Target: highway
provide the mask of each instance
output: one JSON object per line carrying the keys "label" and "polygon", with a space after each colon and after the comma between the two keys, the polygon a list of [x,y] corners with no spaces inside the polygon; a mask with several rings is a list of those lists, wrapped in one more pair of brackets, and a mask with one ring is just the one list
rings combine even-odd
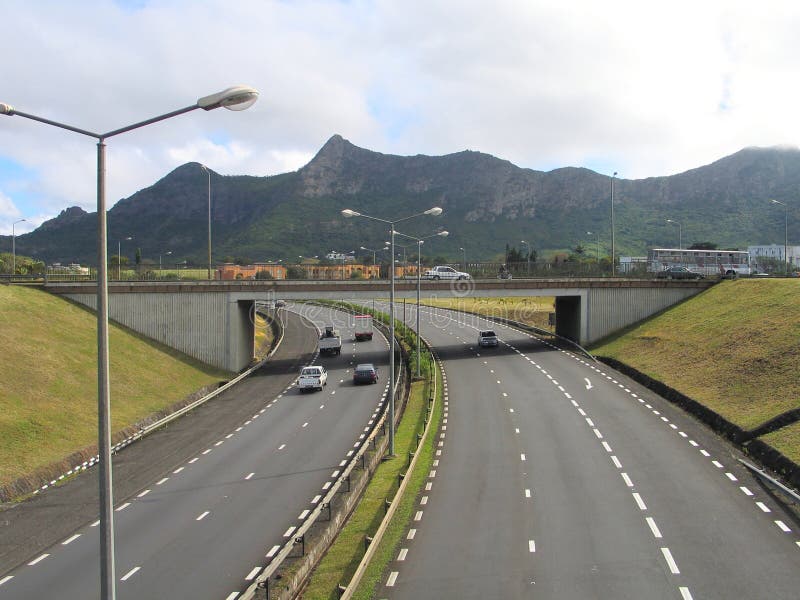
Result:
{"label": "highway", "polygon": [[[446,375],[445,411],[434,463],[398,552],[384,574],[376,597],[392,600],[429,598],[664,599],[797,598],[800,587],[800,530],[794,520],[737,461],[738,452],[677,408],[633,382],[589,358],[561,350],[518,330],[446,311],[422,309],[422,333],[442,358]],[[477,330],[494,328],[502,343],[496,348],[477,348]],[[407,306],[409,324],[414,324],[414,309]]]}
{"label": "highway", "polygon": [[[382,369],[379,385],[352,386],[352,365],[358,361],[386,364],[388,343],[378,332],[372,342],[354,343],[352,332],[342,315],[326,309],[298,305],[292,309],[309,316],[319,327],[339,318],[344,344],[341,356],[316,358],[315,364],[324,364],[329,371],[328,384],[322,392],[301,394],[293,385],[294,377],[285,378],[286,386],[276,394],[266,394],[270,377],[252,376],[212,402],[223,408],[241,395],[258,399],[259,408],[228,427],[223,420],[211,439],[191,453],[163,469],[128,494],[117,498],[115,510],[117,598],[124,599],[177,597],[181,598],[233,600],[296,530],[333,481],[381,406],[388,386],[386,369]],[[0,576],[0,595],[4,600],[55,597],[62,599],[86,600],[100,596],[97,522],[86,522],[18,567]],[[316,341],[316,330],[296,330],[286,333]],[[192,428],[192,416],[181,418],[181,426]],[[124,455],[146,441],[135,444],[119,455]]]}

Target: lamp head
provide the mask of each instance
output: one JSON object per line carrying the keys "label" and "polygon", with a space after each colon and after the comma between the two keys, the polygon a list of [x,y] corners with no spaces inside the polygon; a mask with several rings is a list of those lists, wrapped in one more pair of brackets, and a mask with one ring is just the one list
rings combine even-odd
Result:
{"label": "lamp head", "polygon": [[442,237],[447,237],[449,234],[449,232],[445,230],[435,234]]}
{"label": "lamp head", "polygon": [[4,114],[6,115],[13,116],[14,112],[14,110],[12,106],[7,104],[1,103],[0,104],[0,114]]}
{"label": "lamp head", "polygon": [[340,212],[343,216],[348,218],[360,216],[360,213],[357,212],[350,209],[345,209]]}
{"label": "lamp head", "polygon": [[235,86],[214,94],[201,98],[197,102],[197,106],[206,110],[212,110],[220,107],[224,107],[230,110],[239,111],[247,109],[255,103],[259,95],[258,91],[248,86],[241,85]]}
{"label": "lamp head", "polygon": [[438,207],[434,207],[430,209],[429,209],[424,212],[424,214],[429,215],[436,216],[441,215],[443,211],[442,208]]}

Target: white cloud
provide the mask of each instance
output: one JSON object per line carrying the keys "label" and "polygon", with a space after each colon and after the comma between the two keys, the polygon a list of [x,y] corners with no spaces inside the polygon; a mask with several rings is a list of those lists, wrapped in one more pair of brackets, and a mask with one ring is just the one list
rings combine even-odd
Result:
{"label": "white cloud", "polygon": [[[469,148],[490,153],[525,167],[606,166],[629,178],[668,174],[705,164],[750,145],[800,144],[800,123],[795,116],[800,87],[798,78],[800,5],[780,0],[765,6],[735,1],[650,3],[634,1],[557,3],[498,0],[488,10],[485,2],[360,0],[238,1],[153,0],[136,9],[123,9],[110,0],[88,0],[79,4],[11,0],[4,10],[15,18],[0,21],[0,38],[23,60],[4,63],[2,100],[27,112],[102,132],[191,104],[199,97],[237,83],[251,84],[262,92],[258,104],[244,113],[197,111],[107,140],[109,204],[147,186],[184,162],[198,161],[223,174],[269,175],[299,168],[335,133],[380,152],[442,154]],[[70,204],[95,210],[95,147],[93,139],[18,118],[0,118],[0,187],[22,213],[54,215]]]}

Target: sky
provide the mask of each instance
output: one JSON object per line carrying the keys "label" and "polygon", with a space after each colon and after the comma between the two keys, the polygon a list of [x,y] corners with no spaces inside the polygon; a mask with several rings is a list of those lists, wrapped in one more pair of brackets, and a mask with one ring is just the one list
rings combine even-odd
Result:
{"label": "sky", "polygon": [[[331,136],[337,133],[359,146],[384,153],[442,155],[469,149],[491,154],[522,167],[546,171],[565,166],[583,167],[628,179],[667,175],[702,166],[749,146],[800,146],[800,3],[789,1],[684,1],[404,0],[35,0],[4,0],[0,31],[0,101],[24,112],[93,132],[107,132],[194,104],[201,97],[241,83],[260,90],[259,102],[245,112],[196,110],[107,140],[107,207],[152,184],[183,163],[196,161],[223,175],[272,175],[302,168]],[[96,211],[96,139],[20,117],[0,115],[0,234],[22,234],[71,206]]]}

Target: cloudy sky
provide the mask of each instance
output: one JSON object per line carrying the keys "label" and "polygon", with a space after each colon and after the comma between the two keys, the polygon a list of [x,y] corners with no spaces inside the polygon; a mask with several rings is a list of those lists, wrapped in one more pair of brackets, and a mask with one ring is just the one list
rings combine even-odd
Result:
{"label": "cloudy sky", "polygon": [[[580,166],[630,179],[671,174],[706,164],[747,146],[800,145],[800,2],[686,1],[401,0],[79,0],[4,0],[0,30],[0,101],[21,111],[96,132],[106,132],[193,104],[200,97],[239,83],[259,89],[260,99],[249,111],[196,111],[107,140],[108,205],[151,184],[184,162],[197,161],[222,174],[269,175],[299,169],[335,132],[362,147],[386,153],[440,155],[472,148],[532,169]],[[69,206],[96,208],[96,146],[91,138],[18,117],[0,116],[0,233],[8,235],[15,220],[17,234],[29,231]]]}

